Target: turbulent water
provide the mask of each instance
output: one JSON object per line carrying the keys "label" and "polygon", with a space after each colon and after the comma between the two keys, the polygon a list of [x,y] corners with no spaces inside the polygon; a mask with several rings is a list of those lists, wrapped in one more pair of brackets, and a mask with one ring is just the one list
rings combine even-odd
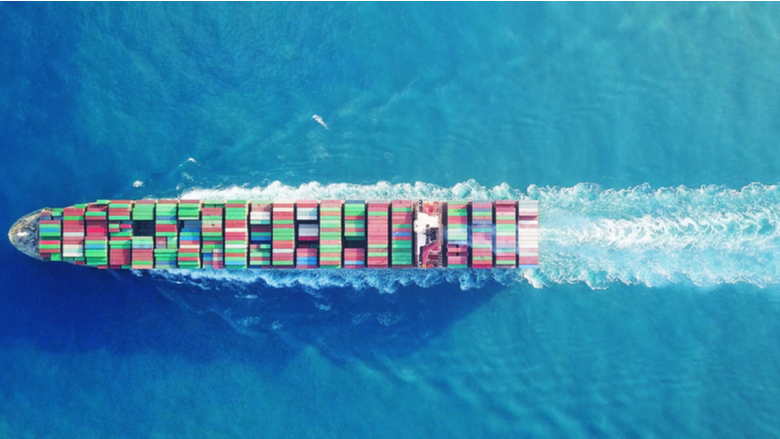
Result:
{"label": "turbulent water", "polygon": [[546,206],[539,215],[543,225],[540,231],[545,254],[541,276],[544,281],[556,283],[583,281],[593,287],[602,288],[613,282],[654,286],[671,282],[689,281],[699,286],[710,286],[722,283],[747,283],[763,287],[780,282],[780,230],[780,192],[777,186],[754,184],[738,190],[709,186],[693,189],[684,187],[653,189],[646,185],[624,190],[604,190],[592,185],[579,185],[573,188],[531,189],[531,193]]}
{"label": "turbulent water", "polygon": [[780,7],[773,3],[397,3],[0,3],[0,177],[0,226],[36,209],[105,198],[300,199],[539,199],[541,264],[539,270],[319,271],[115,271],[39,263],[0,243],[0,437],[336,437],[340,438],[563,437],[776,437],[780,435],[780,268],[778,264],[780,146]]}

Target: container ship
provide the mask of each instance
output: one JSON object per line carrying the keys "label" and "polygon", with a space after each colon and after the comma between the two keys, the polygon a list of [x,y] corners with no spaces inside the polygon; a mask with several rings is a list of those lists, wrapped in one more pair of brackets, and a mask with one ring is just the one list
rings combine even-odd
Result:
{"label": "container ship", "polygon": [[61,208],[45,208],[22,217],[8,232],[12,244],[23,253],[42,261],[57,261],[103,269],[427,269],[433,268],[472,269],[539,268],[538,200],[474,201],[348,200],[251,201],[250,200],[103,200]]}

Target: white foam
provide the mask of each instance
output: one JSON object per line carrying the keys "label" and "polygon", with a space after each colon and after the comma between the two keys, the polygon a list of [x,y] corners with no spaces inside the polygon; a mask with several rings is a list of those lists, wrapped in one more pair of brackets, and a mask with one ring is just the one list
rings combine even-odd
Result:
{"label": "white foam", "polygon": [[463,291],[478,288],[492,281],[507,285],[517,282],[528,270],[428,270],[424,271],[411,269],[403,270],[380,269],[378,270],[254,270],[238,271],[216,270],[167,270],[133,271],[139,276],[147,273],[156,278],[178,283],[186,283],[201,286],[203,281],[217,281],[248,285],[258,283],[277,288],[302,287],[309,290],[315,290],[334,287],[360,290],[368,288],[375,289],[383,293],[395,293],[400,287],[412,285],[428,287],[444,283],[458,283]]}
{"label": "white foam", "polygon": [[327,130],[329,130],[329,128],[328,126],[320,116],[315,114],[315,115],[312,116],[312,119],[322,126]]}
{"label": "white foam", "polygon": [[527,199],[525,192],[504,184],[490,188],[480,185],[473,179],[448,188],[422,182],[393,184],[388,182],[379,182],[373,185],[361,185],[341,183],[324,185],[316,182],[309,183],[299,186],[288,186],[276,181],[267,186],[250,188],[237,186],[220,189],[207,189],[199,188],[191,189],[182,194],[182,198],[210,200],[235,199],[261,200],[332,199],[361,199],[368,200],[397,199],[452,200],[456,199],[473,200]]}
{"label": "white foam", "polygon": [[572,188],[530,188],[529,192],[539,198],[542,209],[540,217],[542,268],[539,279],[544,284],[585,282],[595,288],[602,288],[613,282],[654,285],[687,280],[697,285],[707,286],[725,283],[748,283],[761,286],[780,283],[780,196],[777,186],[753,184],[739,190],[716,186],[706,186],[696,189],[682,187],[653,190],[648,185],[622,190],[604,190],[595,185],[580,184]]}

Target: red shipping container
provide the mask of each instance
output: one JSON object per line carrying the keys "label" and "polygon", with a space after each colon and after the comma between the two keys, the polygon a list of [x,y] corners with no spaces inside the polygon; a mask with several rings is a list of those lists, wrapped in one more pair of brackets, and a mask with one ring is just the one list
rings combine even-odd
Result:
{"label": "red shipping container", "polygon": [[468,263],[468,257],[465,255],[453,256],[449,256],[448,254],[448,264],[459,265],[463,264],[464,265]]}

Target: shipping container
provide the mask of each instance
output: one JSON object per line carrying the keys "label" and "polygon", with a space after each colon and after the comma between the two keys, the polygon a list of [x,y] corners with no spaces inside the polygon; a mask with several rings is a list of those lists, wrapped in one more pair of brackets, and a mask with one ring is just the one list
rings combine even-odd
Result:
{"label": "shipping container", "polygon": [[202,203],[198,200],[181,200],[178,205],[178,221],[181,226],[179,237],[179,245],[177,259],[178,267],[184,269],[196,269],[201,268],[201,242],[202,230],[201,213]]}
{"label": "shipping container", "polygon": [[389,201],[381,200],[383,201],[368,201],[368,225],[367,264],[368,268],[389,268],[389,236],[390,232],[389,215]]}
{"label": "shipping container", "polygon": [[63,234],[62,213],[62,209],[44,209],[39,213],[38,228],[38,250],[40,255],[43,260],[54,261],[62,261],[63,244],[62,240]]}
{"label": "shipping container", "polygon": [[249,233],[248,225],[249,205],[247,200],[228,200],[225,206],[225,267],[228,269],[246,269],[248,265]]}
{"label": "shipping container", "polygon": [[272,248],[272,201],[257,200],[251,202],[250,219],[251,235],[250,239],[249,262],[251,268],[266,268],[271,266],[272,262],[271,254]]}
{"label": "shipping container", "polygon": [[469,266],[470,247],[468,222],[470,202],[462,201],[451,201],[447,203],[447,213],[446,220],[447,224],[446,243],[446,259],[447,267],[463,269]]}
{"label": "shipping container", "polygon": [[320,256],[319,263],[321,268],[331,268],[333,269],[342,267],[342,217],[343,201],[339,200],[322,200],[320,204]]}
{"label": "shipping container", "polygon": [[401,200],[391,202],[391,261],[392,267],[399,268],[411,268],[414,266],[412,233],[413,219],[413,210],[415,203],[411,201]]}
{"label": "shipping container", "polygon": [[516,223],[515,225],[517,206],[517,202],[512,200],[495,201],[495,210],[496,248],[495,252],[496,256],[496,267],[501,268],[515,268],[517,265],[517,250]]}
{"label": "shipping container", "polygon": [[86,258],[86,265],[98,268],[104,269],[109,267],[108,254],[108,202],[104,200],[100,200],[88,204],[85,213],[86,231],[84,243],[84,254]]}
{"label": "shipping container", "polygon": [[539,239],[538,216],[539,214],[538,201],[534,200],[522,200],[518,202],[517,225],[517,236],[518,266],[522,268],[538,268],[539,264]]}
{"label": "shipping container", "polygon": [[303,269],[312,269],[317,268],[318,264],[319,232],[319,204],[317,200],[300,200],[296,202],[296,226],[298,229],[296,245],[296,268]]}
{"label": "shipping container", "polygon": [[293,202],[278,201],[273,203],[272,218],[273,218],[272,233],[272,261],[274,268],[294,268],[295,263],[294,258],[295,231],[294,224],[294,215],[295,207]]}
{"label": "shipping container", "polygon": [[109,253],[109,267],[113,269],[122,269],[131,268],[132,260],[132,250],[133,222],[131,219],[131,215],[133,203],[131,200],[110,200],[108,207]]}
{"label": "shipping container", "polygon": [[201,248],[203,268],[212,269],[225,269],[224,248],[225,243],[223,226],[225,203],[224,201],[210,201],[203,201],[201,212],[201,232],[202,248]]}
{"label": "shipping container", "polygon": [[474,268],[493,268],[493,206],[492,202],[482,201],[476,201],[472,203],[471,219],[472,251],[472,261],[471,266]]}

